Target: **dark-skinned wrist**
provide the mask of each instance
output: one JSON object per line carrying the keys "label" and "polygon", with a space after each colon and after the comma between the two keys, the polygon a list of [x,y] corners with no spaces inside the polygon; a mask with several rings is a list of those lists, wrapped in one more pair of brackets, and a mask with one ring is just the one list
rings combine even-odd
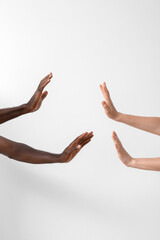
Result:
{"label": "dark-skinned wrist", "polygon": [[29,112],[29,108],[28,110],[27,104],[24,104],[18,107],[19,109],[20,112],[21,110],[22,114],[30,113]]}
{"label": "dark-skinned wrist", "polygon": [[25,113],[31,113],[33,111],[27,102],[25,105],[24,103],[24,109]]}
{"label": "dark-skinned wrist", "polygon": [[61,154],[57,154],[59,155],[58,158],[58,162],[61,163],[65,163],[66,161],[66,156],[65,158],[66,155],[63,151]]}

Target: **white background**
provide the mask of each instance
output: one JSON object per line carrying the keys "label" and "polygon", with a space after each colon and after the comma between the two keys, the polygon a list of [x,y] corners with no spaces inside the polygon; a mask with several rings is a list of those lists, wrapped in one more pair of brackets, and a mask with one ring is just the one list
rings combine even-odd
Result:
{"label": "white background", "polygon": [[1,155],[0,160],[0,240],[7,240],[65,240],[120,240],[160,240],[160,173],[127,168],[118,159],[111,137],[112,131],[116,130],[125,147],[133,157],[156,157],[160,156],[158,136],[150,134],[110,120],[106,117],[101,105],[103,98],[99,89],[99,84],[105,80],[118,111],[132,114],[150,116],[159,116],[160,110],[160,97],[159,93],[160,83],[160,2],[155,0],[80,0],[48,0],[42,1],[34,0],[22,1],[0,0],[0,108],[16,106],[28,101],[32,95],[41,79],[52,70],[54,76],[51,82],[47,87],[49,93],[42,107],[38,112],[17,118],[0,126],[1,135],[13,140],[28,144],[36,148],[56,153],[62,152],[65,147],[76,137],[83,132],[93,130],[94,136],[92,142],[85,147],[73,161],[68,164],[32,165],[15,161]]}

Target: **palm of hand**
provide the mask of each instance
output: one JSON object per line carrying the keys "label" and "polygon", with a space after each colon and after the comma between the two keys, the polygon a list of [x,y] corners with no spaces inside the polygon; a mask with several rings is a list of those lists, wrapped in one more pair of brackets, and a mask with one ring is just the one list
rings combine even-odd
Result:
{"label": "palm of hand", "polygon": [[[93,132],[87,133],[89,132],[86,132],[78,137],[65,149],[61,155],[60,160],[60,162],[70,162],[85,145],[90,142],[92,137],[93,137]],[[47,91],[43,92],[43,91],[45,87],[50,81],[50,80],[52,77],[52,73],[50,73],[43,79],[41,81],[37,89],[32,97],[27,104],[27,108],[29,112],[33,112],[38,110],[40,107],[44,99],[47,95],[48,93]]]}
{"label": "palm of hand", "polygon": [[42,98],[42,94],[41,93],[36,91],[35,93],[30,100],[30,101],[29,105],[30,103],[31,112],[37,111],[40,107],[42,103],[43,99]]}
{"label": "palm of hand", "polygon": [[102,101],[102,105],[104,109],[107,116],[112,119],[116,120],[118,117],[118,113],[110,97],[110,95],[105,83],[102,84],[104,85],[100,85],[100,88],[105,100],[106,101]]}
{"label": "palm of hand", "polygon": [[29,111],[32,112],[37,111],[40,107],[42,103],[43,99],[44,100],[48,93],[47,91],[43,92],[43,91],[45,87],[50,81],[50,80],[52,77],[52,73],[51,73],[46,76],[46,77],[42,79],[37,89],[32,97],[27,104]]}
{"label": "palm of hand", "polygon": [[93,132],[87,133],[89,132],[87,132],[83,134],[78,137],[63,151],[62,156],[62,162],[65,162],[66,163],[71,161],[84,146],[90,142],[92,137],[93,137]]}

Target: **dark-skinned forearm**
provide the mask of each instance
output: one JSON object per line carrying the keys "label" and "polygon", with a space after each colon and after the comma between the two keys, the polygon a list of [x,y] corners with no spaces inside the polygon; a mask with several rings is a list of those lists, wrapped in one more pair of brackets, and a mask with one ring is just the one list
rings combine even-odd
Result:
{"label": "dark-skinned forearm", "polygon": [[29,108],[28,110],[27,104],[24,104],[17,107],[9,108],[0,109],[0,124],[1,124],[7,121],[15,118],[27,113],[29,113]]}
{"label": "dark-skinned forearm", "polygon": [[63,162],[63,154],[55,154],[39,150],[33,148],[27,145],[20,143],[12,141],[3,137],[0,137],[0,153],[7,156],[12,159],[18,160],[18,161],[30,163],[35,164],[54,163]]}

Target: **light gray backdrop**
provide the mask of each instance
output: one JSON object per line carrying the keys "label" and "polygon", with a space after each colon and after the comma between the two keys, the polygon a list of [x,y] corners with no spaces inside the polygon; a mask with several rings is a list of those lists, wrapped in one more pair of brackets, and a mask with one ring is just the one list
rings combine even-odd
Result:
{"label": "light gray backdrop", "polygon": [[105,115],[101,106],[102,96],[98,85],[105,80],[111,93],[112,98],[118,110],[129,114],[160,116],[160,97],[159,93],[160,83],[160,2],[155,0],[80,0],[48,0],[42,1],[34,0],[22,1],[0,0],[0,9],[0,108],[20,105],[28,101],[42,78],[52,70],[54,76],[51,82],[47,87],[49,94],[42,107],[39,111],[8,122],[0,126],[0,134],[10,139],[28,144],[33,147],[56,153],[61,152],[75,137],[83,132],[93,130],[95,135],[93,140],[70,164],[32,165],[22,163],[0,156],[0,240],[65,240],[129,240],[160,240],[159,222],[160,218],[160,173],[126,168],[118,158],[111,137],[112,131],[116,130],[125,147],[133,157],[156,157],[160,156],[158,137],[109,120]]}

